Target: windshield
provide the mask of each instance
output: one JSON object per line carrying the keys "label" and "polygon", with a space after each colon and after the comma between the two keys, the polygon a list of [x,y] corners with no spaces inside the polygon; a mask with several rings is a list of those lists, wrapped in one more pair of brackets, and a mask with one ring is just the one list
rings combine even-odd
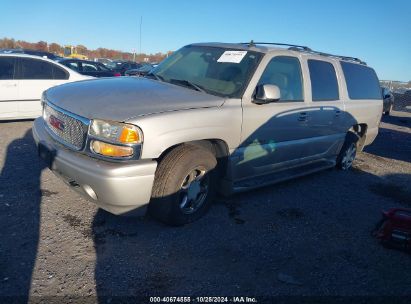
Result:
{"label": "windshield", "polygon": [[150,72],[163,81],[192,88],[196,86],[201,89],[210,94],[226,97],[237,98],[241,97],[245,89],[261,58],[262,54],[257,52],[232,50],[227,48],[204,46],[186,46],[174,53]]}
{"label": "windshield", "polygon": [[110,69],[112,69],[116,68],[116,63],[114,62],[109,62],[105,63],[105,66]]}
{"label": "windshield", "polygon": [[108,69],[104,64],[100,63],[97,65],[100,70],[103,71],[109,71],[109,67]]}

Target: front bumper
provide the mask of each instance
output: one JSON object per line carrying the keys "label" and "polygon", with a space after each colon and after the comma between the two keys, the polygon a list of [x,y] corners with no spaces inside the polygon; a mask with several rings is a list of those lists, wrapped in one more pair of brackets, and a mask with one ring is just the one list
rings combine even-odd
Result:
{"label": "front bumper", "polygon": [[33,130],[33,136],[39,151],[39,155],[47,161],[49,168],[72,188],[100,207],[114,214],[121,214],[139,208],[144,208],[150,201],[155,172],[157,166],[157,162],[152,160],[142,161],[133,161],[121,163],[117,162],[110,162],[96,159],[68,149],[52,139],[45,128],[44,120],[41,116],[34,121]]}

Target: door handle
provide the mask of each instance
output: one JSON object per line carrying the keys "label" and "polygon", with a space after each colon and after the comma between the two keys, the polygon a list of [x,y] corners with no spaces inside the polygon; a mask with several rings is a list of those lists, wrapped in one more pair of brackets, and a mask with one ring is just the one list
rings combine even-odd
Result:
{"label": "door handle", "polygon": [[3,87],[15,87],[18,85],[16,84],[3,84]]}
{"label": "door handle", "polygon": [[299,116],[298,121],[306,121],[307,119],[307,113],[305,112],[301,112]]}

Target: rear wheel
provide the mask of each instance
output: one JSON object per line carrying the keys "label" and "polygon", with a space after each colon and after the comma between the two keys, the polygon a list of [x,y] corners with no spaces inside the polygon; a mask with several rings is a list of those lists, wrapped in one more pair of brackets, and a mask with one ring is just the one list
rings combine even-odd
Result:
{"label": "rear wheel", "polygon": [[157,169],[154,182],[151,201],[148,210],[151,216],[167,224],[175,226],[183,225],[194,221],[200,218],[208,211],[215,193],[216,177],[215,171],[217,163],[216,159],[212,153],[199,147],[191,145],[182,145],[171,151],[160,163]]}
{"label": "rear wheel", "polygon": [[384,115],[390,115],[391,110],[392,112],[393,105],[391,104],[388,110],[384,112]]}
{"label": "rear wheel", "polygon": [[342,170],[347,170],[351,168],[356,156],[357,150],[358,135],[355,134],[351,132],[349,132],[346,137],[345,142],[337,158],[337,167]]}

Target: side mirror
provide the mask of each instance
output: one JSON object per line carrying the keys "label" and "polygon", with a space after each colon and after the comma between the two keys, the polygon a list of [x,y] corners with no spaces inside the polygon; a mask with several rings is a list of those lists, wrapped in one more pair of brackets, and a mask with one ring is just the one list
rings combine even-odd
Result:
{"label": "side mirror", "polygon": [[385,96],[384,94],[384,99],[387,99],[391,97],[389,96],[391,95],[387,94]]}
{"label": "side mirror", "polygon": [[256,90],[255,99],[253,102],[257,104],[265,104],[278,101],[280,100],[281,96],[280,90],[278,86],[269,84],[263,84],[265,85],[261,85],[257,86]]}

